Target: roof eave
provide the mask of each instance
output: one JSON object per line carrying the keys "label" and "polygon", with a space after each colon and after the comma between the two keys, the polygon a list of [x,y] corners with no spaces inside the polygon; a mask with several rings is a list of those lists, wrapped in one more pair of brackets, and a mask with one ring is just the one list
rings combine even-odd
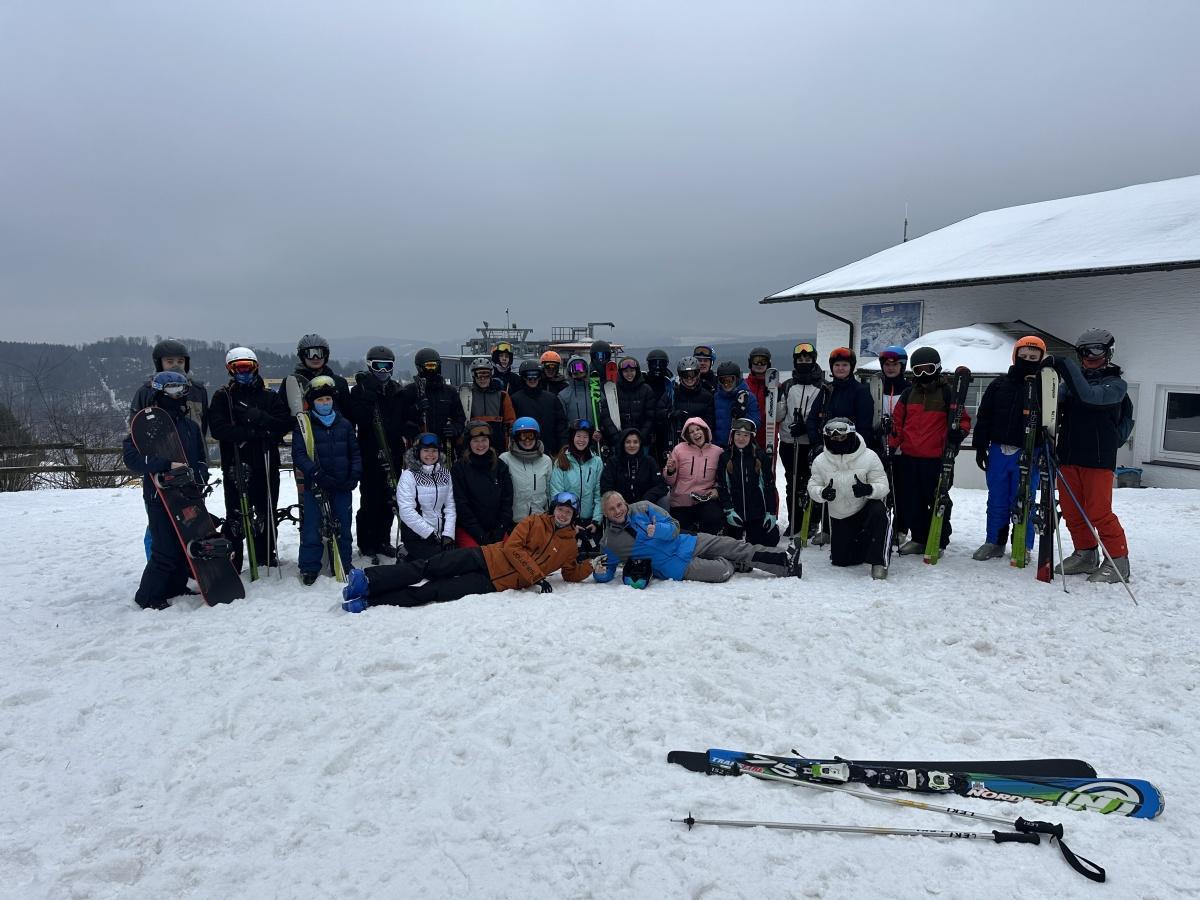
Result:
{"label": "roof eave", "polygon": [[772,294],[760,300],[760,304],[768,304],[825,299],[838,299],[906,292],[934,290],[982,285],[1015,283],[1106,275],[1135,274],[1193,268],[1200,268],[1200,259],[1180,261],[1053,271],[1047,272],[982,277],[906,284],[847,290],[812,293],[799,293],[786,296]]}

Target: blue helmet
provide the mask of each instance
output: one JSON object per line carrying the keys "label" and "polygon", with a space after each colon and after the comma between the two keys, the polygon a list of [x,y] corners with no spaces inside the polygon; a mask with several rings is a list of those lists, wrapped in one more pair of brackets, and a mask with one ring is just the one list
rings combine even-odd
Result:
{"label": "blue helmet", "polygon": [[562,491],[555,494],[551,499],[549,510],[552,514],[560,506],[564,505],[568,506],[572,509],[573,519],[578,516],[580,508],[580,502],[577,495],[569,491]]}
{"label": "blue helmet", "polygon": [[511,430],[511,436],[515,438],[518,433],[524,431],[532,431],[540,436],[540,426],[536,419],[527,416],[518,418],[513,424]]}
{"label": "blue helmet", "polygon": [[899,345],[891,345],[882,350],[878,355],[880,361],[893,360],[898,360],[902,362],[907,362],[908,358],[908,354],[905,348]]}
{"label": "blue helmet", "polygon": [[184,397],[188,392],[190,384],[186,376],[176,371],[166,370],[155,374],[152,380],[152,388],[156,393],[160,393],[172,398]]}

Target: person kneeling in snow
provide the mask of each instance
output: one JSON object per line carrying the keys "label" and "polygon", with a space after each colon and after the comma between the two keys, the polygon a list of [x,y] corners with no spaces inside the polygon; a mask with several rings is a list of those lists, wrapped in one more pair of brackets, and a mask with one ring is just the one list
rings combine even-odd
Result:
{"label": "person kneeling in snow", "polygon": [[807,490],[812,500],[828,504],[831,533],[831,563],[836,566],[850,566],[870,562],[872,578],[886,579],[887,512],[884,501],[889,492],[886,471],[877,454],[868,448],[848,418],[837,417],[826,421],[822,430],[824,451],[814,459]]}
{"label": "person kneeling in snow", "polygon": [[552,497],[550,512],[531,515],[522,520],[504,542],[475,547],[449,549],[424,560],[399,560],[396,564],[351,570],[343,595],[343,610],[357,614],[372,606],[413,606],[456,600],[471,594],[482,594],[535,586],[543,593],[553,592],[547,576],[560,569],[566,582],[580,582],[593,572],[592,559],[581,560],[577,541],[579,500],[573,493],[563,492]]}
{"label": "person kneeling in snow", "polygon": [[802,567],[797,552],[752,544],[730,537],[706,534],[681,533],[679,523],[660,507],[646,501],[639,501],[629,506],[618,491],[610,491],[602,497],[602,507],[606,521],[603,543],[606,553],[603,570],[594,574],[595,580],[602,583],[612,580],[619,565],[631,558],[650,559],[654,576],[661,579],[723,583],[732,576],[738,562],[777,576],[801,576]]}

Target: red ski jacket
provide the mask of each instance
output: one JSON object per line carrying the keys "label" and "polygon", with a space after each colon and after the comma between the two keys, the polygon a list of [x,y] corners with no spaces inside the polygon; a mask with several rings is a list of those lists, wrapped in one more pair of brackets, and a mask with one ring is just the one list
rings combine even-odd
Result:
{"label": "red ski jacket", "polygon": [[[928,385],[914,383],[900,395],[893,412],[893,429],[888,445],[903,455],[915,458],[939,458],[943,450],[949,425],[948,413],[951,396],[950,386],[944,377]],[[971,424],[969,413],[964,407],[962,413],[961,430],[964,437],[969,433]]]}

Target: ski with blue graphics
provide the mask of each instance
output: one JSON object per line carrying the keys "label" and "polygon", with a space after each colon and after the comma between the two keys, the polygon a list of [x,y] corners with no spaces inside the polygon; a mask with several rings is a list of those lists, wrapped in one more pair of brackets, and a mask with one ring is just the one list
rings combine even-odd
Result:
{"label": "ski with blue graphics", "polygon": [[1042,804],[1136,818],[1155,818],[1165,807],[1161,792],[1150,782],[1142,779],[1097,777],[1091,767],[1080,760],[1060,759],[998,761],[908,762],[853,761],[839,758],[825,759],[776,756],[710,748],[707,752],[671,751],[667,761],[709,774],[754,776],[759,772],[769,772],[772,780],[809,781],[834,784],[861,783],[871,787],[927,793],[946,793],[1010,803],[1028,799]]}

